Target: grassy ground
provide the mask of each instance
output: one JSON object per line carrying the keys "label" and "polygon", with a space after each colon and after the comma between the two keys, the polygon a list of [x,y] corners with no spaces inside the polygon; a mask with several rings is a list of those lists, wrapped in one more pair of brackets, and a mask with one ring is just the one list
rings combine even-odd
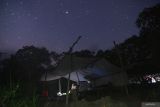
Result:
{"label": "grassy ground", "polygon": [[36,95],[30,96],[32,97],[27,97],[23,95],[24,94],[19,91],[21,91],[19,85],[14,86],[16,87],[10,88],[6,87],[2,88],[0,88],[0,107],[37,107],[38,99]]}
{"label": "grassy ground", "polygon": [[[141,103],[149,101],[150,102],[160,102],[160,86],[159,84],[157,85],[150,86],[146,85],[134,86],[130,86],[128,87],[129,91],[129,95],[128,96],[122,88],[123,87],[117,88],[110,87],[108,88],[99,88],[93,91],[88,91],[90,92],[83,93],[84,95],[82,99],[78,101],[70,101],[69,105],[67,107],[141,107]],[[3,88],[0,89],[0,107],[66,107],[65,103],[64,99],[62,100],[60,100],[52,101],[47,98],[43,98],[39,97],[38,98],[36,94],[30,97],[26,97],[19,91],[21,91],[18,85],[11,89]]]}
{"label": "grassy ground", "polygon": [[[117,87],[115,88],[111,87],[107,88],[98,88],[97,90],[84,93],[82,94],[86,95],[81,100],[72,102],[67,106],[70,107],[141,107],[141,103],[144,102],[160,102],[160,84],[156,84],[158,85],[136,85],[128,86],[129,95],[126,94],[124,89],[122,87],[118,88]],[[64,107],[66,106],[64,102],[66,101],[48,101],[41,107]]]}
{"label": "grassy ground", "polygon": [[[135,101],[130,101],[125,98],[122,98],[121,102],[120,100],[117,100],[110,98],[112,97],[107,96],[105,97],[104,97],[98,100],[94,101],[87,101],[83,100],[74,102],[72,102],[67,106],[70,107],[140,107],[141,104],[140,101],[137,101],[133,100]],[[46,102],[43,106],[44,107],[64,107],[66,106],[64,102],[57,102],[50,101]]]}

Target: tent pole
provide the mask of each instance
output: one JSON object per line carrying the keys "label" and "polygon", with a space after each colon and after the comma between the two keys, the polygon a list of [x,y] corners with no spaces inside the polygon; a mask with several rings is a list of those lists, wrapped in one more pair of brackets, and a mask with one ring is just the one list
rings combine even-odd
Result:
{"label": "tent pole", "polygon": [[67,90],[66,99],[66,103],[68,106],[69,100],[69,92],[70,80],[70,72],[68,78],[68,79],[67,83],[68,82],[67,86]]}
{"label": "tent pole", "polygon": [[[70,56],[70,62],[71,60],[70,65],[71,69],[70,69],[72,73],[73,69],[73,63],[72,52],[74,47],[78,42],[81,38],[81,37],[80,35],[74,43],[73,43],[68,52],[68,53]],[[66,104],[68,107],[69,99],[69,93],[70,79],[70,72],[68,78],[68,79],[67,83],[68,81],[67,87],[67,91],[66,100]]]}
{"label": "tent pole", "polygon": [[[69,90],[70,86],[70,72],[68,78],[68,79],[67,83],[68,82],[67,86],[67,90],[66,101],[67,106],[69,102],[69,92],[70,88]],[[73,70],[73,64],[72,59],[73,61],[72,57],[72,53],[70,56],[70,61],[71,73]]]}
{"label": "tent pole", "polygon": [[62,92],[61,85],[61,77],[59,80],[59,92]]}
{"label": "tent pole", "polygon": [[78,85],[80,80],[79,77],[78,72],[76,70],[76,74],[78,81]]}

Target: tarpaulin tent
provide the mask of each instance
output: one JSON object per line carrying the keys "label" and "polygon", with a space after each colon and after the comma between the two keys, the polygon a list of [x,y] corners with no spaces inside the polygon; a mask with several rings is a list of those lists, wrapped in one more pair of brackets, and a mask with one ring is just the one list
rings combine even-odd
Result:
{"label": "tarpaulin tent", "polygon": [[[47,73],[47,76],[43,75],[41,79],[41,81],[53,81],[63,77],[63,78],[68,78],[68,74],[70,74],[70,80],[71,80],[78,83],[80,81],[90,81],[91,83],[95,83],[92,85],[97,86],[104,85],[110,83],[111,83],[116,86],[122,86],[127,84],[127,77],[126,73],[121,70],[121,69],[110,63],[107,60],[103,59],[95,58],[91,58],[72,56],[72,60],[71,58],[71,55],[65,55],[60,62],[55,70],[52,72]],[[71,69],[72,66],[72,71]]]}

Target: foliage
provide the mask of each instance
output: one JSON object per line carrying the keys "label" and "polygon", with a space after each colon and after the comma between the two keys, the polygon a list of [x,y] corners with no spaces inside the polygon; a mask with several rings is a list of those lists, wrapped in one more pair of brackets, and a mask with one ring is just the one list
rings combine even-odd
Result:
{"label": "foliage", "polygon": [[94,57],[94,52],[89,50],[80,50],[82,51],[77,51],[72,54],[76,54],[74,55],[81,57]]}
{"label": "foliage", "polygon": [[[70,107],[127,107],[127,104],[124,102],[117,101],[112,99],[109,97],[105,97],[95,101],[92,101],[88,102],[90,101],[85,101],[85,100],[73,102],[68,105]],[[60,102],[60,103],[51,102],[47,102],[45,107],[61,107],[59,106],[63,107],[66,106],[65,103]]]}
{"label": "foliage", "polygon": [[158,32],[159,29],[160,31],[160,17],[159,19],[160,15],[159,13],[160,11],[160,4],[158,4],[154,6],[149,8],[146,8],[140,13],[138,18],[136,22],[137,25],[140,30],[141,35],[145,34],[144,35],[147,33]]}
{"label": "foliage", "polygon": [[50,63],[49,54],[49,52],[44,48],[39,48],[32,46],[27,46],[23,47],[24,48],[18,50],[14,56],[13,54],[6,64],[6,68],[10,68],[10,72],[12,72],[15,77],[18,81],[27,81],[31,79],[33,80],[34,79],[39,78],[39,77],[44,69],[43,68],[41,65],[42,64],[46,64]]}
{"label": "foliage", "polygon": [[0,94],[0,99],[1,97],[0,102],[0,106],[5,107],[37,107],[37,104],[38,100],[36,95],[34,94],[31,98],[23,96],[20,95],[21,91],[21,87],[18,85],[16,85],[16,86],[11,89],[12,88],[8,88],[6,87],[2,89],[0,89],[1,93]]}
{"label": "foliage", "polygon": [[120,59],[118,56],[118,55],[121,57],[123,64],[125,67],[125,69],[129,69],[128,72],[129,75],[135,76],[140,75],[138,76],[143,76],[147,74],[153,74],[160,71],[158,70],[160,57],[159,55],[160,53],[160,41],[159,43],[160,37],[160,17],[160,4],[158,4],[154,6],[149,8],[145,8],[139,15],[136,22],[137,26],[140,30],[140,32],[139,36],[134,35],[131,37],[127,39],[122,43],[118,44],[118,46],[111,49],[112,50],[105,51],[99,50],[96,55],[97,57],[101,57],[105,58],[112,63],[116,65],[120,66]]}
{"label": "foliage", "polygon": [[159,65],[160,55],[159,57],[160,51],[160,41],[159,43],[160,37],[160,17],[160,4],[157,4],[157,5],[150,8],[147,8],[142,11],[139,15],[139,16],[136,22],[137,25],[140,30],[140,32],[139,36],[134,35],[131,37],[127,39],[122,43],[118,44],[117,47],[115,47],[110,50],[105,51],[101,50],[99,50],[95,56],[103,58],[102,57],[106,59],[112,63],[118,66],[120,66],[120,59],[118,56],[118,55],[121,57],[123,64],[128,72],[129,76],[138,78],[142,78],[147,74],[153,74],[159,72]]}
{"label": "foliage", "polygon": [[10,58],[3,61],[3,68],[4,72],[2,72],[3,78],[4,83],[5,81],[5,85],[11,85],[17,82],[19,82],[23,84],[24,93],[27,95],[32,95],[33,92],[31,91],[35,90],[36,86],[39,81],[39,80],[41,76],[43,72],[44,73],[46,69],[42,66],[42,64],[47,65],[51,64],[50,63],[50,55],[47,49],[43,48],[40,48],[32,46],[26,46],[21,49],[20,49],[13,55]]}
{"label": "foliage", "polygon": [[151,47],[149,49],[151,50],[153,58],[153,62],[157,64],[158,65],[159,65],[160,55],[159,57],[160,51],[160,41],[159,43],[160,37],[160,13],[159,15],[160,11],[160,4],[158,4],[154,6],[149,8],[146,8],[140,13],[138,18],[136,22],[137,25],[140,30],[140,36],[144,36],[147,40],[147,44]]}

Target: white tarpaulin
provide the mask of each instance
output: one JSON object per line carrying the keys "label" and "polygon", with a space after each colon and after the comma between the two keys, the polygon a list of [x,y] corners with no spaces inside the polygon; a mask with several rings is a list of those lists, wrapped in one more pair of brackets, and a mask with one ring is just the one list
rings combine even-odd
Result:
{"label": "white tarpaulin", "polygon": [[[124,72],[119,68],[110,63],[106,60],[104,59],[88,58],[84,58],[73,56],[71,60],[71,56],[67,55],[60,61],[60,62],[57,67],[56,70],[51,73],[47,73],[46,80],[47,81],[55,80],[60,78],[63,77],[68,78],[69,73],[71,74],[70,76],[70,80],[72,80],[76,82],[78,82],[78,78],[79,78],[79,81],[83,81],[94,80],[97,86],[99,85],[103,85],[108,83],[111,82],[116,85],[122,85],[127,84],[127,74]],[[43,81],[45,81],[45,76],[43,75],[41,79]],[[78,77],[77,76],[76,72],[78,73]],[[72,71],[71,69],[72,66]]]}

